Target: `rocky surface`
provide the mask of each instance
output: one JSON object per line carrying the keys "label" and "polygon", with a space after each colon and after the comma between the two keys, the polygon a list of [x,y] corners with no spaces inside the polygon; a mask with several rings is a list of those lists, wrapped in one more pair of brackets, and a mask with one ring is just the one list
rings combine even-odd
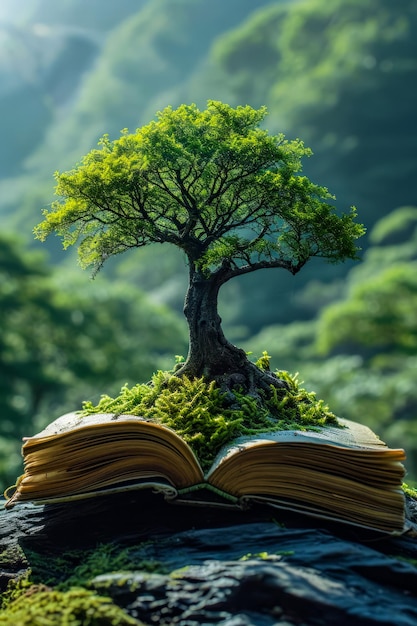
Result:
{"label": "rocky surface", "polygon": [[[264,509],[248,512],[194,509],[166,505],[153,497],[136,496],[105,498],[68,505],[38,507],[28,504],[0,513],[0,591],[5,592],[9,581],[22,576],[29,567],[33,583],[53,586],[80,577],[83,586],[111,599],[138,623],[189,626],[216,624],[224,626],[315,625],[328,624],[364,626],[379,624],[402,626],[415,626],[417,622],[417,539],[408,537],[393,538],[343,525],[329,525],[301,516],[286,516]],[[101,552],[93,567],[87,566],[98,545]],[[108,546],[114,560],[103,559],[103,548]],[[125,564],[116,558],[126,555]]]}

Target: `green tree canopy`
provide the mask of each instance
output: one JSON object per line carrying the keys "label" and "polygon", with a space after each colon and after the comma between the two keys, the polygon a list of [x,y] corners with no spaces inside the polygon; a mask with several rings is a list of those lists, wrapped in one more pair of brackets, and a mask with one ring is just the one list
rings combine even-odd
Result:
{"label": "green tree canopy", "polygon": [[58,200],[44,212],[44,219],[34,231],[41,240],[55,231],[63,238],[65,248],[78,242],[81,262],[98,270],[108,258],[133,248],[139,248],[152,243],[171,243],[185,252],[189,268],[189,285],[184,310],[190,329],[189,357],[179,372],[195,376],[234,379],[247,388],[252,388],[254,374],[244,352],[231,345],[224,337],[217,311],[217,298],[220,287],[231,278],[266,268],[280,268],[296,274],[311,257],[322,257],[334,263],[357,256],[356,240],[364,231],[354,220],[356,213],[353,207],[348,214],[337,215],[328,191],[300,175],[302,158],[311,154],[300,140],[287,141],[282,134],[271,135],[259,126],[266,116],[266,108],[256,110],[248,106],[233,108],[220,102],[209,101],[206,110],[201,111],[194,105],[181,105],[176,111],[169,107],[158,114],[158,119],[130,134],[126,130],[118,140],[101,139],[99,148],[89,152],[74,170],[56,175]]}

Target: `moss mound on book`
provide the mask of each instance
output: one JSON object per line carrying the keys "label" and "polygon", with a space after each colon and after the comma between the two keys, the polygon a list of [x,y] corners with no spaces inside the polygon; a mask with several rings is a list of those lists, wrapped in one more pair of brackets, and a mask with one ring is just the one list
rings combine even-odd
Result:
{"label": "moss mound on book", "polygon": [[[190,445],[197,457],[204,471],[210,468],[214,459],[222,447],[240,435],[250,435],[278,430],[291,429],[308,430],[327,425],[338,425],[336,417],[329,410],[322,400],[317,399],[314,392],[309,392],[301,387],[296,377],[284,371],[277,371],[277,375],[287,383],[288,389],[277,389],[271,385],[269,394],[259,390],[259,398],[252,397],[235,390],[232,398],[219,387],[214,381],[208,382],[201,378],[190,379],[184,376],[179,378],[172,372],[164,372],[158,371],[149,383],[136,385],[132,387],[124,386],[118,396],[114,398],[104,395],[96,406],[87,401],[83,405],[83,414],[100,413],[129,414],[143,417],[172,428]],[[266,352],[257,363],[258,367],[267,366],[269,361]]]}

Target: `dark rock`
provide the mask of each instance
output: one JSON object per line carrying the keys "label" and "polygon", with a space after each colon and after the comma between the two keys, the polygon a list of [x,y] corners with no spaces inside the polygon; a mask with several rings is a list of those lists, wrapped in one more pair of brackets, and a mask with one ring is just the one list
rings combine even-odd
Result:
{"label": "dark rock", "polygon": [[57,564],[64,562],[68,553],[73,570],[81,563],[84,555],[100,544],[109,543],[118,550],[127,549],[131,565],[128,571],[99,570],[84,584],[102,595],[109,596],[130,615],[148,624],[191,626],[217,624],[222,626],[317,625],[328,624],[364,626],[378,625],[415,626],[417,621],[417,541],[406,536],[395,538],[342,525],[329,525],[302,516],[280,515],[279,524],[266,508],[245,512],[169,506],[152,496],[141,495],[99,499],[71,504],[39,507],[28,504],[0,513],[0,587],[3,592],[8,582],[30,567],[37,582],[60,582],[62,575]]}
{"label": "dark rock", "polygon": [[[91,584],[95,590],[111,596],[117,604],[125,606],[129,613],[144,621],[162,624],[176,624],[222,623],[236,615],[245,616],[245,623],[258,625],[262,619],[264,623],[276,623],[278,617],[285,618],[290,623],[304,621],[310,625],[324,623],[342,625],[354,622],[358,625],[385,624],[409,625],[417,623],[417,601],[400,590],[392,590],[387,594],[382,594],[379,585],[364,577],[352,575],[347,569],[347,580],[323,569],[319,566],[314,568],[294,565],[284,557],[272,555],[266,558],[250,559],[244,562],[216,560],[193,566],[174,576],[133,574],[123,580],[121,575],[105,575],[95,578]],[[132,589],[130,599],[125,589]]]}

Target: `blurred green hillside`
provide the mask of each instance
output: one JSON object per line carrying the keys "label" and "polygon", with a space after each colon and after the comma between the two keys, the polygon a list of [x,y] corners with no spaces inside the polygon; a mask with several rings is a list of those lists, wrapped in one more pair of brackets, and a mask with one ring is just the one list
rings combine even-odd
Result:
{"label": "blurred green hillside", "polygon": [[53,197],[53,171],[71,168],[106,133],[115,139],[123,128],[133,129],[148,122],[165,106],[194,102],[203,107],[208,97],[232,104],[268,105],[268,130],[300,138],[315,152],[305,166],[305,174],[334,193],[341,211],[357,205],[360,220],[367,226],[362,263],[337,266],[314,260],[296,277],[266,270],[228,283],[221,294],[221,312],[227,337],[258,355],[268,349],[274,367],[294,371],[340,415],[368,423],[392,445],[405,446],[409,456],[410,482],[417,480],[417,320],[416,316],[417,210],[416,178],[417,172],[417,0],[200,0],[43,0],[2,0],[0,11],[0,339],[0,480],[9,481],[19,469],[18,440],[61,413],[126,383],[147,379],[155,368],[172,366],[175,354],[184,354],[187,348],[186,327],[181,314],[187,275],[184,259],[175,249],[146,248],[112,262],[93,282],[77,268],[76,260],[54,240],[42,245],[33,240],[32,229]]}

